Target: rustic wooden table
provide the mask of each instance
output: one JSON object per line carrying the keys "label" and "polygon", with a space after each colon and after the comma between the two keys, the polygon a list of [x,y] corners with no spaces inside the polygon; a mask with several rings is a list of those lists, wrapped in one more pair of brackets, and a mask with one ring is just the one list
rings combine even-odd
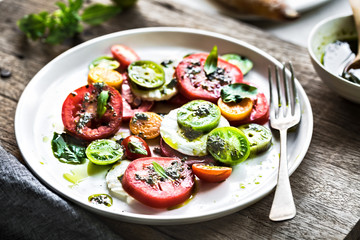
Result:
{"label": "rustic wooden table", "polygon": [[278,39],[260,30],[238,21],[219,15],[208,16],[183,7],[172,0],[139,0],[135,7],[123,13],[106,23],[96,27],[85,27],[85,31],[75,40],[66,42],[58,46],[51,46],[36,42],[28,41],[16,26],[16,21],[26,14],[55,9],[54,0],[2,0],[0,4],[0,68],[10,69],[13,75],[9,78],[0,78],[0,144],[23,163],[22,157],[17,145],[14,132],[14,116],[19,97],[30,80],[42,67],[59,54],[79,43],[101,35],[132,28],[160,26],[172,26],[189,27],[213,31],[243,40],[267,52],[281,61],[291,60],[294,64],[295,71],[310,100],[314,116],[314,129],[312,141],[309,150],[300,166],[291,177],[293,192],[297,209],[297,215],[293,220],[282,222],[270,222],[268,215],[273,197],[273,193],[251,206],[231,215],[207,222],[178,226],[149,226],[118,222],[104,218],[111,228],[126,239],[286,239],[358,239],[360,235],[360,123],[360,106],[338,97],[324,85],[314,71],[305,48]]}

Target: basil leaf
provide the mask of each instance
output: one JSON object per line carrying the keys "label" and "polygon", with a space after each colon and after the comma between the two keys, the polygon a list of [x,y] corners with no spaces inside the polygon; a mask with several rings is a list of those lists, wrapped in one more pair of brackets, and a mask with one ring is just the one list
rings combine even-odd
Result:
{"label": "basil leaf", "polygon": [[226,103],[233,102],[237,103],[241,102],[244,98],[251,98],[256,96],[257,94],[257,88],[249,85],[247,84],[239,83],[235,83],[223,87],[221,90],[221,95],[222,101]]}
{"label": "basil leaf", "polygon": [[152,164],[154,168],[154,169],[157,173],[157,174],[166,179],[170,177],[166,174],[166,172],[163,167],[159,164],[157,162],[153,161]]}
{"label": "basil leaf", "polygon": [[253,62],[247,58],[243,56],[241,56],[237,54],[226,54],[220,57],[222,58],[230,63],[235,65],[236,66],[242,71],[243,75],[246,75],[253,67]]}
{"label": "basil leaf", "polygon": [[94,25],[98,25],[104,22],[113,17],[122,11],[122,8],[118,6],[110,5],[106,5],[98,3],[90,6],[86,8],[81,16],[82,21],[86,22],[87,24]]}
{"label": "basil leaf", "polygon": [[131,141],[128,143],[128,147],[130,151],[131,152],[136,154],[147,155],[148,153],[144,147],[141,142],[133,141]]}
{"label": "basil leaf", "polygon": [[204,66],[204,70],[206,74],[207,75],[208,75],[216,71],[217,68],[218,56],[217,50],[217,46],[215,45],[206,59]]}
{"label": "basil leaf", "polygon": [[27,37],[33,39],[31,40],[35,40],[44,36],[47,27],[46,23],[49,13],[45,11],[43,12],[38,13],[40,14],[33,14],[25,15],[24,17],[17,21],[17,25],[21,31],[25,32]]}
{"label": "basil leaf", "polygon": [[64,134],[59,134],[55,132],[53,138],[51,142],[52,150],[55,157],[59,159],[60,163],[61,162],[73,164],[80,164],[84,162],[86,160],[85,147],[74,143],[70,140],[66,139],[68,135]]}
{"label": "basil leaf", "polygon": [[100,119],[104,115],[107,109],[107,107],[106,107],[109,97],[109,91],[102,91],[99,95],[97,99],[97,115]]}

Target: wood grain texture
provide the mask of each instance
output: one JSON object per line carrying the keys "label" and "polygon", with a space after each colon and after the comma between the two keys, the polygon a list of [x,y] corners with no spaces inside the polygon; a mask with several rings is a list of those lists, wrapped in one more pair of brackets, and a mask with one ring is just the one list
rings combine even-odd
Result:
{"label": "wood grain texture", "polygon": [[177,226],[150,226],[126,223],[101,217],[113,230],[126,239],[300,239],[344,239],[348,234],[348,239],[356,239],[359,235],[358,229],[354,228],[360,217],[360,123],[360,106],[338,97],[324,85],[314,71],[305,48],[281,40],[256,28],[236,20],[217,15],[208,16],[183,7],[171,0],[139,0],[136,6],[100,26],[90,28],[86,26],[84,32],[75,39],[67,41],[60,46],[52,46],[36,42],[28,41],[16,26],[16,20],[26,14],[46,10],[50,11],[54,9],[54,0],[19,0],[15,1],[5,0],[0,3],[0,68],[11,69],[12,77],[0,80],[0,144],[22,161],[20,152],[17,146],[14,131],[14,119],[17,102],[23,90],[31,79],[45,64],[64,51],[79,43],[101,35],[127,29],[143,27],[166,26],[189,27],[217,32],[245,41],[267,52],[280,61],[292,60],[297,77],[304,88],[310,100],[314,116],[314,127],[313,138],[309,150],[299,168],[295,171],[290,180],[297,209],[297,215],[293,220],[284,222],[272,222],[267,218],[274,194],[271,194],[252,206],[231,215],[207,222]]}

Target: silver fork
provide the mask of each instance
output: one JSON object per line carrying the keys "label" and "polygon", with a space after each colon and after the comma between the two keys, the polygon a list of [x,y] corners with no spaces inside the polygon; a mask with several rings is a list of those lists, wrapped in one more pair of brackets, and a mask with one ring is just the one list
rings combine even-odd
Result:
{"label": "silver fork", "polygon": [[[290,82],[286,73],[287,71],[286,64],[283,64],[282,73],[282,77],[280,77],[279,68],[275,65],[275,81],[273,80],[271,67],[269,65],[269,83],[271,104],[270,105],[270,124],[272,128],[279,130],[280,134],[280,158],[277,183],[275,194],[269,217],[273,221],[281,221],[291,219],[296,215],[296,209],[293,198],[289,179],[287,153],[287,130],[300,122],[301,114],[300,105],[295,84],[295,79],[292,65],[289,61],[288,65],[290,70]],[[277,89],[273,92],[273,87]]]}

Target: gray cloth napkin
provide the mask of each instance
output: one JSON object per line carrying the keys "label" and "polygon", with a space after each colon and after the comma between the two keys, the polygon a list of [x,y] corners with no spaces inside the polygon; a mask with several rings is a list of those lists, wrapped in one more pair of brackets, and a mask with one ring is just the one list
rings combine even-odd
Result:
{"label": "gray cloth napkin", "polygon": [[85,210],[78,206],[63,199],[49,190],[37,180],[27,168],[18,161],[15,157],[8,153],[0,146],[0,239],[39,239],[43,240],[48,239],[116,239],[122,239],[117,235],[95,215]]}

